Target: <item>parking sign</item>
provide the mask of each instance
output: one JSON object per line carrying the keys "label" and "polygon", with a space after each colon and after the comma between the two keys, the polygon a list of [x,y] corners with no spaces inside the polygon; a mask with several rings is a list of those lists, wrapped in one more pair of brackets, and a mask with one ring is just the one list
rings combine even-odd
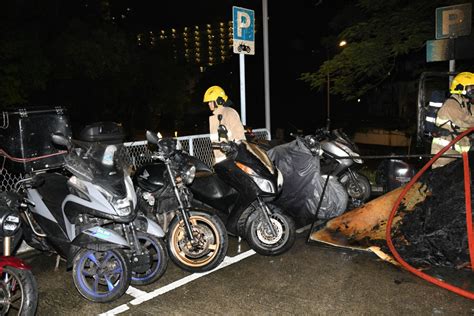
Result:
{"label": "parking sign", "polygon": [[234,6],[233,9],[233,52],[238,54],[255,55],[254,25],[255,27],[254,15],[254,11],[252,10]]}
{"label": "parking sign", "polygon": [[462,4],[436,8],[436,39],[452,38],[456,37],[469,35],[471,32],[471,25],[472,3],[465,3],[467,4]]}

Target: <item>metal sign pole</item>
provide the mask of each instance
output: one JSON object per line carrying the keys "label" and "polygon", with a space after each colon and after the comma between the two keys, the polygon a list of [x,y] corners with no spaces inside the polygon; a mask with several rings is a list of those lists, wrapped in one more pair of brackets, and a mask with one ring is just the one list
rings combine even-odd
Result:
{"label": "metal sign pole", "polygon": [[246,104],[245,81],[245,54],[254,55],[255,53],[255,40],[254,27],[255,23],[253,10],[233,6],[233,49],[234,53],[239,54],[240,90],[240,111],[241,121],[243,125],[246,125]]}
{"label": "metal sign pole", "polygon": [[246,125],[246,103],[245,82],[245,54],[239,54],[239,59],[240,79],[240,90],[241,116],[241,120],[243,125]]}
{"label": "metal sign pole", "polygon": [[270,101],[270,88],[269,65],[269,51],[268,28],[268,5],[267,0],[262,0],[262,7],[263,19],[262,17],[263,25],[263,39],[264,61],[264,86],[265,92],[264,90],[265,98],[265,126],[267,130],[271,133],[271,124]]}

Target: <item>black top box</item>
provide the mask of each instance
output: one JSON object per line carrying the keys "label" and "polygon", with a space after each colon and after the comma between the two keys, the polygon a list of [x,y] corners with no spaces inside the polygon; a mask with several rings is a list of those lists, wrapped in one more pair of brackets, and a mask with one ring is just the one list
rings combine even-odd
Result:
{"label": "black top box", "polygon": [[3,111],[3,124],[0,128],[0,146],[5,164],[4,167],[11,173],[29,173],[34,171],[57,168],[62,166],[64,162],[64,154],[65,148],[60,148],[52,143],[52,133],[61,133],[67,137],[72,135],[66,108],[62,107],[25,107]]}
{"label": "black top box", "polygon": [[122,125],[118,123],[106,121],[104,122],[96,122],[91,124],[84,127],[80,133],[79,138],[80,141],[91,142],[97,142],[109,144],[116,144],[123,143],[125,136]]}

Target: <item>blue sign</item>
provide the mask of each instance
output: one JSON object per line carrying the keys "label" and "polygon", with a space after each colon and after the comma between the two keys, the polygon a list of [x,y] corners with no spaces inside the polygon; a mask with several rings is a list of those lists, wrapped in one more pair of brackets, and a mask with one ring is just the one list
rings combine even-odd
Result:
{"label": "blue sign", "polygon": [[255,27],[254,10],[252,10],[234,6],[233,9],[233,49],[234,53],[242,54],[255,55]]}

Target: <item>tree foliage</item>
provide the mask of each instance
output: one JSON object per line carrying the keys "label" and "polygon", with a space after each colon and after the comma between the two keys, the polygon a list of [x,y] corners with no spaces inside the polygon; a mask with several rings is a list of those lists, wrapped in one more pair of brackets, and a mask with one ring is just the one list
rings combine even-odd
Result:
{"label": "tree foliage", "polygon": [[331,93],[340,95],[347,100],[358,98],[372,90],[393,75],[394,71],[403,58],[423,49],[426,41],[434,38],[434,25],[435,9],[440,6],[453,5],[453,1],[433,0],[420,0],[416,1],[404,0],[389,0],[385,1],[371,0],[358,0],[357,7],[359,20],[348,26],[339,33],[337,37],[347,41],[348,45],[322,64],[316,72],[304,72],[300,78],[314,88],[321,88],[326,85],[329,76]]}

